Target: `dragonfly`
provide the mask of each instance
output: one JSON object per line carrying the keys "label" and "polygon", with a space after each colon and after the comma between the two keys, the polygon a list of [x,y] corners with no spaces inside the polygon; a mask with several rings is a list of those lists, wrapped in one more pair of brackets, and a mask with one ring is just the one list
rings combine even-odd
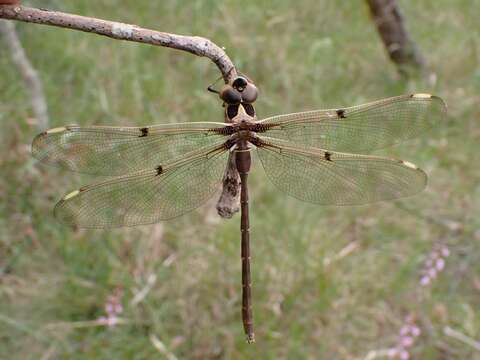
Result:
{"label": "dragonfly", "polygon": [[253,104],[258,96],[257,88],[251,80],[244,76],[238,76],[218,92],[225,108],[226,122],[200,122],[169,124],[140,127],[83,126],[71,125],[50,129],[38,135],[32,143],[32,154],[41,161],[78,172],[110,177],[106,180],[82,187],[65,195],[54,207],[54,216],[64,223],[80,228],[107,228],[148,224],[177,217],[195,209],[213,196],[221,184],[230,154],[234,154],[235,163],[240,179],[242,294],[242,319],[247,342],[254,342],[249,215],[248,177],[251,166],[251,152],[255,150],[269,179],[282,192],[303,201],[321,205],[360,205],[412,196],[426,188],[427,174],[411,162],[372,155],[372,151],[385,148],[416,137],[439,124],[446,112],[446,105],[440,97],[419,93],[388,98],[356,106],[285,114],[258,120]]}

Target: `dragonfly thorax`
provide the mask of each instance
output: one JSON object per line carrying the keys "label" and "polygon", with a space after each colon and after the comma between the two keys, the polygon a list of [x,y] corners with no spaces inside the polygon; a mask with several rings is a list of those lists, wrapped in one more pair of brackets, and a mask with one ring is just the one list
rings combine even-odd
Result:
{"label": "dragonfly thorax", "polygon": [[258,137],[255,132],[251,130],[251,125],[247,125],[250,127],[246,129],[241,129],[237,127],[237,130],[233,133],[229,139],[225,144],[226,148],[232,151],[243,151],[252,149],[248,146],[252,144],[256,146],[259,144]]}

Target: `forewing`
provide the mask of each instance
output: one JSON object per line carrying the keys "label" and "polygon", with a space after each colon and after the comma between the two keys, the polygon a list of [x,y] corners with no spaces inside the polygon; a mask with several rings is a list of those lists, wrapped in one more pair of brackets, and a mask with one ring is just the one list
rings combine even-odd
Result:
{"label": "forewing", "polygon": [[415,137],[438,124],[446,114],[446,106],[441,98],[427,94],[415,94],[389,98],[353,107],[303,112],[271,117],[260,122],[260,129],[264,131],[265,136],[291,141],[299,146],[320,148],[343,152],[352,152],[367,153],[376,149],[384,148]]}
{"label": "forewing", "polygon": [[264,168],[271,181],[283,192],[303,201],[324,205],[358,205],[405,197],[413,195],[424,189],[427,179],[426,174],[414,165],[404,161],[372,156],[334,152],[317,149],[306,149],[298,147],[291,143],[274,139],[261,139],[262,145],[256,148]]}
{"label": "forewing", "polygon": [[86,228],[106,228],[147,224],[176,217],[194,209],[208,200],[215,192],[221,182],[222,176],[225,169],[228,152],[221,141],[185,155],[182,160],[167,163],[155,168],[144,170],[85,187],[67,194],[55,207],[55,215],[60,221],[75,226]]}
{"label": "forewing", "polygon": [[143,169],[147,169],[175,158],[216,141],[225,137],[220,131],[228,125],[220,123],[182,123],[180,124],[170,124],[147,127],[112,127],[100,126],[82,127],[74,125],[49,130],[38,135],[34,140],[32,146],[32,153],[39,160],[75,171],[91,174],[113,176],[121,175]]}

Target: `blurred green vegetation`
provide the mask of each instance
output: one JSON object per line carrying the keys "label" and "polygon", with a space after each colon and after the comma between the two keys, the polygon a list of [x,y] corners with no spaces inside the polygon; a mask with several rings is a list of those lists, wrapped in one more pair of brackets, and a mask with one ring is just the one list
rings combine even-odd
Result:
{"label": "blurred green vegetation", "polygon": [[[34,6],[131,23],[163,31],[204,36],[225,47],[238,69],[255,80],[261,92],[256,107],[259,117],[319,108],[351,105],[403,93],[429,92],[442,96],[449,105],[449,118],[430,134],[384,153],[417,163],[429,173],[429,187],[413,198],[361,207],[316,207],[282,195],[270,184],[257,160],[251,176],[251,211],[254,314],[257,338],[256,345],[245,344],[240,313],[241,304],[239,217],[220,221],[214,210],[215,199],[207,205],[176,220],[155,225],[105,231],[74,231],[56,222],[52,215],[53,204],[66,192],[94,180],[37,163],[30,155],[30,143],[36,133],[27,91],[2,44],[0,54],[0,358],[17,359],[63,358],[138,359],[162,357],[151,338],[156,336],[178,359],[362,359],[372,350],[394,347],[399,329],[408,314],[413,314],[422,331],[410,354],[417,359],[480,359],[480,354],[471,347],[442,333],[445,325],[480,340],[480,219],[478,150],[480,139],[480,36],[478,0],[449,0],[400,1],[410,32],[438,77],[434,87],[421,80],[401,81],[389,62],[363,1],[227,1],[66,1],[36,1]],[[53,127],[71,123],[133,125],[188,121],[222,121],[220,100],[204,89],[220,75],[211,61],[178,51],[113,40],[94,35],[46,26],[17,23],[18,32],[29,56],[44,82]],[[436,243],[447,244],[451,251],[442,274],[428,287],[419,287],[420,271],[425,258]],[[94,321],[105,314],[105,300],[115,289],[122,289],[123,323],[114,327],[96,326]],[[143,289],[146,296],[131,302]]]}

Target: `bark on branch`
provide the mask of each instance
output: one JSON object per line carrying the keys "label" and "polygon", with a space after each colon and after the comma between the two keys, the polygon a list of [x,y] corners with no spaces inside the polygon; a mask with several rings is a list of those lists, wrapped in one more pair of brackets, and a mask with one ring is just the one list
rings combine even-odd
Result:
{"label": "bark on branch", "polygon": [[[196,36],[186,36],[156,31],[129,24],[76,15],[60,12],[26,7],[18,5],[0,5],[0,18],[60,27],[92,33],[109,37],[114,39],[130,41],[171,48],[188,52],[195,55],[208,58],[215,63],[220,71],[225,82],[231,82],[237,75],[235,67],[223,49],[208,39]],[[239,186],[240,182],[238,174],[234,166],[234,157],[230,155],[229,164],[224,179],[223,191],[217,205],[217,210],[220,216],[228,218],[239,210]]]}
{"label": "bark on branch", "polygon": [[186,36],[156,31],[139,27],[135,25],[122,23],[60,12],[26,7],[17,5],[17,6],[0,5],[0,18],[61,27],[97,34],[120,40],[124,40],[171,48],[189,52],[195,55],[209,58],[215,63],[221,72],[226,83],[237,75],[233,64],[226,54],[224,50],[208,39],[202,37],[192,36]]}
{"label": "bark on branch", "polygon": [[413,70],[427,76],[427,70],[426,61],[409,35],[406,29],[403,16],[397,4],[396,0],[366,0],[372,17],[390,58],[397,66],[401,75],[408,76]]}

